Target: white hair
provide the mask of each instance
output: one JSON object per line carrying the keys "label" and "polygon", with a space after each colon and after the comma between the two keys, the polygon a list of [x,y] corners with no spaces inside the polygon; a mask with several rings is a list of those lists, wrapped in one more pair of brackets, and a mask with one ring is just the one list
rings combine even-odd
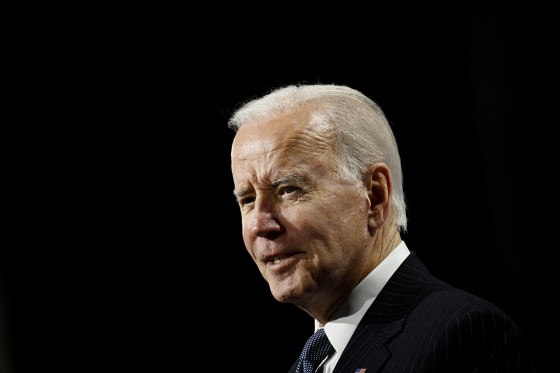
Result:
{"label": "white hair", "polygon": [[313,103],[312,121],[321,127],[335,131],[334,147],[335,157],[341,179],[348,181],[361,180],[364,173],[370,165],[381,162],[387,164],[391,172],[393,183],[392,203],[395,213],[394,217],[400,231],[406,232],[407,226],[406,203],[403,188],[403,180],[400,157],[396,140],[391,127],[382,109],[372,100],[359,91],[343,85],[325,84],[304,84],[300,85],[290,85],[276,89],[264,96],[245,103],[233,113],[228,122],[228,127],[236,131],[245,123],[265,120]]}

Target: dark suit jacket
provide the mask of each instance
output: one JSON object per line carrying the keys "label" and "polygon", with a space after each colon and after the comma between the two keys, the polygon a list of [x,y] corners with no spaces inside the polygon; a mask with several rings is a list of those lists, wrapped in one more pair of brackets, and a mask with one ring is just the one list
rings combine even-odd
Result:
{"label": "dark suit jacket", "polygon": [[[357,327],[335,368],[334,373],[353,373],[362,367],[368,373],[461,372],[536,372],[523,336],[510,318],[501,310],[489,302],[447,284],[431,275],[413,251],[386,284]],[[293,373],[297,364],[297,359],[289,372]]]}

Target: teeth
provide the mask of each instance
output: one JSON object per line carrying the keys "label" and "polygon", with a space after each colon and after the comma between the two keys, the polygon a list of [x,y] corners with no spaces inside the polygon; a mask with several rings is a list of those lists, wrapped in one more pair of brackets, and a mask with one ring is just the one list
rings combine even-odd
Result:
{"label": "teeth", "polygon": [[280,263],[280,259],[277,258],[273,260],[273,263],[276,264]]}

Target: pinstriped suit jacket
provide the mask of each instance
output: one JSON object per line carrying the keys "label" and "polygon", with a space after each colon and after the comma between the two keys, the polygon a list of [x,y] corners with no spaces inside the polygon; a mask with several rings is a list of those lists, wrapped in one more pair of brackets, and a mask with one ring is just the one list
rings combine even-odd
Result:
{"label": "pinstriped suit jacket", "polygon": [[[489,302],[447,284],[431,275],[416,253],[412,252],[393,275],[364,316],[350,340],[335,368],[334,373],[353,373],[364,367],[366,373],[389,372],[395,373],[476,372],[536,372],[525,340],[518,328],[504,312]],[[296,360],[289,372],[295,372]]]}

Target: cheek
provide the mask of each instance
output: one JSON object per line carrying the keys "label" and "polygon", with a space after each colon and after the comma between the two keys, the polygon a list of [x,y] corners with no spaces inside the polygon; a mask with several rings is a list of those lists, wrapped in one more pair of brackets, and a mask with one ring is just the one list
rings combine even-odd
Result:
{"label": "cheek", "polygon": [[252,246],[252,236],[249,227],[245,221],[242,221],[241,229],[242,237],[245,246],[247,250],[252,257],[254,257]]}
{"label": "cheek", "polygon": [[247,225],[243,225],[242,228],[242,238],[245,245],[248,250],[250,251],[251,244],[253,235],[251,234],[250,230]]}
{"label": "cheek", "polygon": [[356,225],[367,220],[368,210],[368,204],[367,199],[362,194],[348,192],[350,193],[334,195],[327,201],[319,206],[317,210],[315,210],[314,215],[316,219],[322,219],[326,224],[347,225]]}
{"label": "cheek", "polygon": [[360,200],[351,200],[343,198],[338,198],[339,203],[320,213],[316,214],[320,224],[328,228],[327,234],[329,234],[332,240],[345,246],[354,242],[355,245],[360,245],[364,239],[367,239],[368,233],[368,209],[365,201],[360,209]]}

